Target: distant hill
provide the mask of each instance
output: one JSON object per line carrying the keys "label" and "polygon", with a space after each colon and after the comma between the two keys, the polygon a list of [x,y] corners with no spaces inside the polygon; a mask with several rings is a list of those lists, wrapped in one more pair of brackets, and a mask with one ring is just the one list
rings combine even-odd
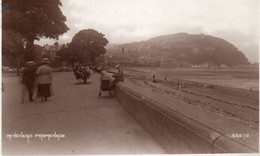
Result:
{"label": "distant hill", "polygon": [[248,60],[242,52],[237,49],[234,45],[223,39],[207,35],[201,34],[196,34],[179,33],[168,35],[155,37],[150,39],[146,41],[136,42],[124,44],[116,45],[109,45],[107,48],[107,54],[118,54],[122,53],[134,55],[141,57],[165,58],[177,61],[187,62],[189,64],[197,64],[208,63],[217,65],[224,64],[229,66],[238,65],[246,65],[249,63]]}

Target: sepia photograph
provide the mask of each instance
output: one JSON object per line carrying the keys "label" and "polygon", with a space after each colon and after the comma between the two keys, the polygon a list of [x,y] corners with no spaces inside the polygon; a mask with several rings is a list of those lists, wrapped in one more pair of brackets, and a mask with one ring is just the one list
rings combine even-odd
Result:
{"label": "sepia photograph", "polygon": [[255,0],[1,0],[1,7],[1,88],[1,155],[169,155],[189,155],[198,154],[217,155],[221,154],[259,156],[259,38],[260,0]]}

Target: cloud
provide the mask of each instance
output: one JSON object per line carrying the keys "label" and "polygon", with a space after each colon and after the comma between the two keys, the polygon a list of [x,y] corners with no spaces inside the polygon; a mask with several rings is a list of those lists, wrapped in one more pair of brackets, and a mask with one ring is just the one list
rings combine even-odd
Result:
{"label": "cloud", "polygon": [[[67,18],[66,24],[70,27],[70,31],[65,34],[65,36],[60,38],[59,43],[70,42],[72,38],[79,30],[92,28],[105,34],[110,43],[122,43],[146,40],[152,37],[180,32],[195,33],[202,33],[223,38],[232,43],[244,52],[251,60],[255,60],[256,57],[252,57],[253,54],[258,56],[258,50],[255,46],[259,44],[259,7],[259,0],[220,0],[216,1],[206,0],[138,0],[108,0],[62,0],[63,5],[62,9],[63,13]],[[45,40],[41,40],[38,44],[50,43],[55,41]]]}

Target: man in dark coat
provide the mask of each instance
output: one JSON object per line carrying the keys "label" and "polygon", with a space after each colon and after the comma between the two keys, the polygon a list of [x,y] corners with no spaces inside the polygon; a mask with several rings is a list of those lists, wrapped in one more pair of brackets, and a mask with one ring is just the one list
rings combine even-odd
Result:
{"label": "man in dark coat", "polygon": [[33,94],[35,83],[35,74],[36,70],[34,61],[28,61],[27,63],[26,61],[26,66],[24,70],[23,71],[23,77],[22,81],[26,88],[29,94],[29,102],[34,101],[33,98]]}

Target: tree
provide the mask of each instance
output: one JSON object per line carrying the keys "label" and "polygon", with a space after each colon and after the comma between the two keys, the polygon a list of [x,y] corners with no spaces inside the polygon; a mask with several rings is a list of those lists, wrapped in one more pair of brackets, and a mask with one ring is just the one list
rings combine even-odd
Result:
{"label": "tree", "polygon": [[104,36],[106,36],[104,34],[100,33],[95,30],[91,29],[86,29],[79,31],[73,38],[71,43],[70,43],[69,47],[73,52],[74,58],[80,63],[88,63],[89,61],[93,64],[97,63],[96,62],[96,58],[100,56],[101,55],[105,54],[106,50],[104,47],[107,45],[108,41]]}
{"label": "tree", "polygon": [[24,49],[24,41],[22,38],[21,34],[17,33],[12,32],[14,31],[8,30],[3,30],[2,35],[3,38],[2,43],[2,56],[3,64],[4,66],[17,67],[17,75],[19,75],[19,66],[21,62],[23,59],[25,50]]}
{"label": "tree", "polygon": [[72,64],[74,63],[74,60],[73,59],[71,50],[69,48],[69,44],[65,44],[67,45],[63,45],[57,53],[57,56],[61,62],[64,62]]}
{"label": "tree", "polygon": [[43,37],[53,39],[58,39],[60,34],[61,35],[69,30],[65,23],[66,17],[62,13],[59,6],[62,6],[60,0],[40,0],[42,1],[36,0],[3,0],[2,3],[3,6],[8,4],[8,8],[2,12],[2,26],[3,30],[11,30],[16,33],[20,34],[25,42],[26,54],[25,58],[28,60],[31,59],[35,59],[30,55],[34,55],[34,51],[33,44],[34,40],[38,40]]}
{"label": "tree", "polygon": [[3,65],[14,67],[16,67],[17,61],[15,60],[22,56],[24,51],[22,38],[20,34],[14,33],[13,31],[9,30],[3,30],[2,35],[3,39],[4,38],[2,41],[2,57],[5,58],[6,62],[3,63]]}

